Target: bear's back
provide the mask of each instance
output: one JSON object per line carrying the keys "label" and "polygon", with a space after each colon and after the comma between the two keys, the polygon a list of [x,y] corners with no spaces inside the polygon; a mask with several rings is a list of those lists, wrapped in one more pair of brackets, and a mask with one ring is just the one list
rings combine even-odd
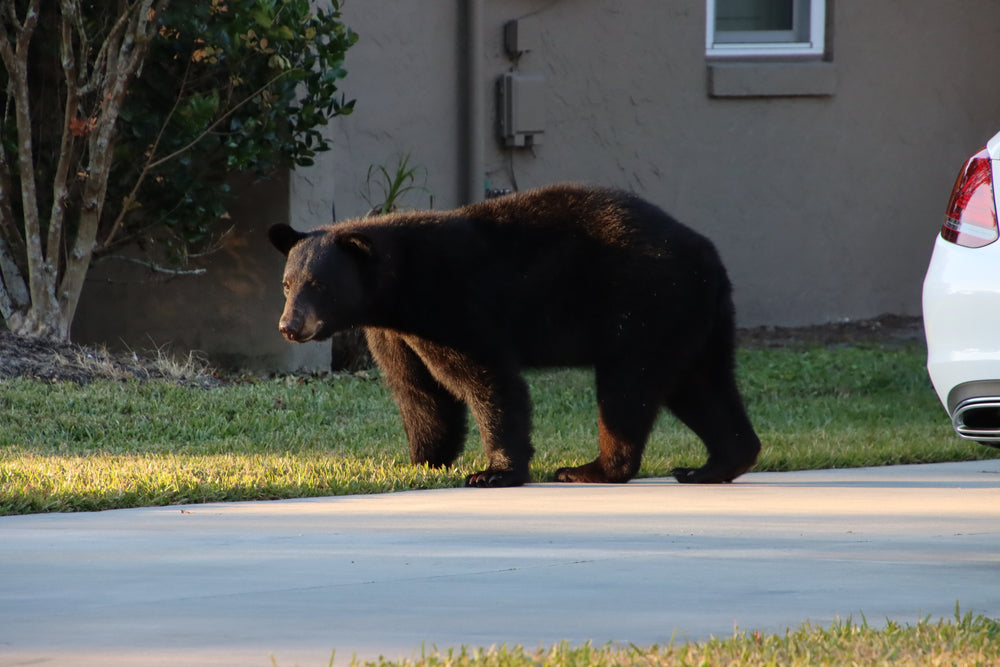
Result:
{"label": "bear's back", "polygon": [[603,244],[614,245],[628,244],[637,238],[650,235],[654,238],[661,236],[668,227],[681,226],[663,211],[634,195],[625,191],[570,184],[557,184],[513,194],[477,203],[458,209],[456,213],[474,220],[491,222],[504,227],[515,226],[530,229],[544,229],[560,235],[585,235]]}
{"label": "bear's back", "polygon": [[651,331],[668,329],[681,311],[694,322],[712,320],[719,298],[728,298],[728,279],[713,244],[654,205],[625,191],[573,185],[555,185],[467,206],[457,211],[463,223],[477,229],[482,250],[463,272],[478,298],[497,319],[496,325],[510,332],[528,365],[587,362],[624,321],[640,322]]}
{"label": "bear's back", "polygon": [[[513,348],[524,365],[570,365],[590,363],[601,348],[624,327],[639,326],[655,337],[675,324],[679,312],[690,321],[709,321],[720,297],[728,293],[728,281],[714,248],[707,239],[673,219],[659,208],[628,192],[572,185],[555,185],[469,205],[454,211],[399,213],[329,227],[334,234],[362,231],[373,238],[391,282],[385,308],[410,324],[402,328],[452,346],[490,349]],[[390,317],[383,325],[393,326]]]}

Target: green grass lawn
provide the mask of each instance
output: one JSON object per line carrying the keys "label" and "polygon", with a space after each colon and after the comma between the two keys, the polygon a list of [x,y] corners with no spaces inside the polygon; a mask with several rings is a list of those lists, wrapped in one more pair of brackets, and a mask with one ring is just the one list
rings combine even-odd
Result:
{"label": "green grass lawn", "polygon": [[[122,507],[376,492],[461,485],[465,475],[485,465],[476,431],[471,431],[465,455],[452,470],[433,470],[411,466],[397,410],[375,373],[317,380],[298,377],[238,382],[209,390],[154,380],[146,383],[101,381],[86,385],[16,380],[0,384],[0,514],[92,510]],[[955,436],[927,378],[921,345],[885,347],[794,347],[740,350],[739,375],[749,411],[765,446],[757,470],[784,470],[961,460],[1000,457],[1000,451],[963,441]],[[597,427],[592,373],[576,370],[530,372],[529,379],[534,405],[534,480],[547,481],[557,467],[585,462],[596,456]],[[676,465],[699,465],[704,459],[703,445],[685,428],[664,412],[648,445],[641,476],[664,476]]]}
{"label": "green grass lawn", "polygon": [[632,666],[643,667],[713,667],[719,665],[750,667],[800,667],[858,665],[952,665],[989,667],[1000,662],[1000,624],[988,618],[957,615],[953,621],[925,621],[912,625],[902,625],[890,622],[878,629],[865,623],[837,622],[826,628],[806,624],[783,634],[737,633],[727,638],[715,638],[700,642],[678,642],[665,646],[573,646],[563,643],[533,651],[520,647],[463,648],[440,651],[428,650],[421,658],[398,661],[381,660],[364,664],[374,667],[594,667]]}

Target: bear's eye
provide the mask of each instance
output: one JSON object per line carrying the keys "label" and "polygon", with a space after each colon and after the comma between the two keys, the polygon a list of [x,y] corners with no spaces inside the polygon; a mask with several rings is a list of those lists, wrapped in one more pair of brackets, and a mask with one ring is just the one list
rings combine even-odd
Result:
{"label": "bear's eye", "polygon": [[288,281],[283,281],[282,284],[282,289],[283,293],[287,296],[290,290],[290,285]]}

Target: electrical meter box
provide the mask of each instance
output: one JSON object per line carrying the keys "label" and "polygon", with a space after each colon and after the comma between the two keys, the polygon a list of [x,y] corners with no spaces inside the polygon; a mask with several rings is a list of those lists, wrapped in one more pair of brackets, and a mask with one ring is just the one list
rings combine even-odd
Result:
{"label": "electrical meter box", "polygon": [[516,19],[504,23],[504,45],[508,56],[515,59],[527,53],[536,49],[540,41],[540,37],[538,33],[538,27],[535,21],[524,19]]}
{"label": "electrical meter box", "polygon": [[502,75],[498,82],[499,130],[501,139],[507,147],[526,147],[540,144],[544,135],[545,119],[545,101],[546,83],[543,75],[519,72],[509,72]]}

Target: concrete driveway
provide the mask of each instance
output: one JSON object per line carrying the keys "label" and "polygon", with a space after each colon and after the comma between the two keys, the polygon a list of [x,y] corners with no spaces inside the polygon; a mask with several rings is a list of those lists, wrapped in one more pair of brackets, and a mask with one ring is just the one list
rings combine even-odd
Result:
{"label": "concrete driveway", "polygon": [[454,489],[378,495],[0,518],[0,665],[272,665],[326,665],[335,648],[337,666],[352,658],[414,657],[422,648],[521,644],[531,649],[561,640],[650,644],[730,635],[734,629],[779,632],[808,620],[825,626],[836,619],[913,622],[926,616],[952,618],[957,601],[964,611],[1000,618],[1000,460],[854,470],[748,474],[732,485],[697,487],[662,479],[639,480],[623,486],[534,485],[506,490]]}

